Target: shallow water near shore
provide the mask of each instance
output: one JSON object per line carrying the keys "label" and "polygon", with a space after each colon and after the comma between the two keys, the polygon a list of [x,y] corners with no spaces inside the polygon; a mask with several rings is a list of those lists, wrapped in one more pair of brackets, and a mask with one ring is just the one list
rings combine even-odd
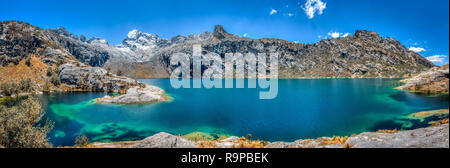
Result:
{"label": "shallow water near shore", "polygon": [[315,138],[325,136],[345,136],[366,131],[374,131],[382,129],[409,129],[425,125],[419,121],[404,119],[407,115],[415,112],[449,108],[449,95],[433,96],[411,93],[394,89],[399,84],[398,79],[280,79],[278,86],[278,96],[271,100],[259,100],[259,93],[262,89],[208,89],[204,88],[196,89],[175,89],[171,87],[169,79],[143,79],[139,81],[161,87],[174,99],[170,102],[147,104],[126,105],[100,104],[95,103],[94,99],[105,95],[105,93],[58,93],[42,96],[41,100],[47,113],[46,117],[55,122],[54,128],[50,134],[50,140],[55,146],[72,145],[76,136],[81,133],[87,135],[91,141],[101,142],[139,140],[159,132],[166,132],[177,135],[183,135],[194,132],[206,132],[218,137],[224,135],[246,136],[251,133],[253,138],[270,141],[293,141],[298,139]]}

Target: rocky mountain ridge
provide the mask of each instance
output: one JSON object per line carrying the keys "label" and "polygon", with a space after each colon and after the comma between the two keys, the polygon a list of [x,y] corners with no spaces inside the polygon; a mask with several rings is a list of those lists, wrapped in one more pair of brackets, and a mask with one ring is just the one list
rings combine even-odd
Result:
{"label": "rocky mountain ridge", "polygon": [[[385,38],[372,31],[359,30],[353,35],[347,37],[332,39],[326,39],[314,44],[301,44],[278,39],[258,39],[242,38],[227,32],[222,26],[218,25],[215,28],[213,33],[206,32],[197,36],[193,35],[187,37],[181,36],[176,36],[159,47],[156,51],[152,51],[147,58],[143,58],[139,64],[150,63],[156,66],[161,71],[166,71],[169,75],[177,66],[170,66],[170,60],[175,53],[184,53],[188,55],[192,55],[192,48],[193,44],[201,44],[204,56],[215,53],[219,55],[223,60],[225,53],[264,53],[275,52],[279,53],[279,77],[284,78],[348,78],[371,77],[382,77],[386,78],[395,77],[403,77],[418,73],[434,66],[432,63],[420,55],[408,49],[395,39],[389,37]],[[121,70],[120,62],[111,59],[104,65],[114,71]],[[209,65],[204,65],[203,71],[209,67]],[[130,77],[134,74],[128,74]]]}
{"label": "rocky mountain ridge", "polygon": [[[71,55],[80,61],[93,66],[102,67],[113,73],[135,78],[166,78],[177,66],[170,66],[170,60],[176,52],[192,55],[192,45],[201,44],[204,57],[213,54],[218,54],[223,60],[225,53],[264,53],[277,52],[279,56],[279,78],[374,78],[378,77],[383,78],[404,77],[424,71],[434,66],[431,62],[415,52],[411,51],[396,40],[388,37],[384,38],[374,31],[358,30],[352,35],[340,38],[325,39],[313,44],[304,44],[269,38],[257,39],[243,38],[229,33],[220,25],[215,26],[213,33],[207,32],[197,35],[182,36],[178,35],[169,40],[153,34],[145,33],[135,30],[130,31],[121,44],[117,46],[112,46],[105,40],[96,37],[88,39],[84,36],[74,35],[63,28],[51,29],[33,32],[37,27],[29,25],[26,29],[16,31],[12,29],[17,22],[9,21],[1,23],[0,29],[3,33],[0,37],[1,48],[0,60],[4,66],[18,57],[39,52],[45,56],[55,57],[61,57],[65,55]],[[21,41],[15,40],[7,34],[22,34],[28,32]],[[203,65],[202,72],[211,67],[210,65]],[[44,41],[51,44],[43,46]]]}

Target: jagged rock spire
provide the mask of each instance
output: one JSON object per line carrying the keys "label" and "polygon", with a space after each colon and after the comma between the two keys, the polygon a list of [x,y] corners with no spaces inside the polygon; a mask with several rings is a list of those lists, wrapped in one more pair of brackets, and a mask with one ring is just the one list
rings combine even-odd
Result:
{"label": "jagged rock spire", "polygon": [[216,25],[214,29],[214,31],[213,36],[218,39],[224,39],[232,35],[231,34],[227,33],[223,26],[221,25]]}

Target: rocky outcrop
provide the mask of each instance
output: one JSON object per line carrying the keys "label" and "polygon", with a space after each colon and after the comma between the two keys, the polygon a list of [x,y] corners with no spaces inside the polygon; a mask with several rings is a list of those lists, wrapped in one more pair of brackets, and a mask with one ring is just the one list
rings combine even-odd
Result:
{"label": "rocky outcrop", "polygon": [[405,79],[401,81],[405,84],[399,87],[397,88],[399,89],[408,90],[417,92],[432,93],[448,93],[449,91],[449,66],[448,64],[441,67],[434,67],[411,78]]}
{"label": "rocky outcrop", "polygon": [[83,64],[77,66],[71,63],[67,63],[60,66],[59,71],[59,75],[61,82],[66,84],[74,88],[79,88],[83,90],[95,91],[102,92],[110,92],[125,93],[130,88],[144,86],[141,84],[135,80],[125,77],[116,76],[116,75],[108,73],[106,70],[98,67],[90,67]]}
{"label": "rocky outcrop", "polygon": [[[15,67],[20,67],[22,74],[24,69],[32,71],[26,74],[38,74],[38,77],[34,76],[25,76],[32,79],[37,84],[39,89],[49,91],[83,91],[106,92],[114,92],[124,94],[117,97],[106,97],[98,102],[113,103],[121,103],[125,104],[157,102],[167,100],[167,97],[162,89],[142,83],[130,78],[113,74],[102,68],[94,66],[101,66],[112,57],[123,58],[123,55],[129,55],[130,53],[109,45],[106,40],[94,37],[89,39],[83,36],[79,37],[71,33],[62,27],[55,29],[41,29],[24,22],[6,21],[0,23],[0,59],[2,67],[13,63]],[[26,62],[27,67],[22,66],[21,62]]]}
{"label": "rocky outcrop", "polygon": [[353,137],[351,137],[345,142],[353,148],[449,148],[449,124],[444,124],[439,126],[435,127],[422,128],[413,130],[405,131],[400,131],[396,133],[363,133]]}
{"label": "rocky outcrop", "polygon": [[140,141],[138,141],[133,145],[129,147],[131,148],[196,148],[196,145],[192,142],[183,138],[166,133],[162,132],[163,133],[159,133]]}
{"label": "rocky outcrop", "polygon": [[277,142],[269,143],[265,148],[449,148],[449,124],[443,124],[438,126],[405,131],[400,131],[393,133],[386,133],[368,132],[350,137],[344,141],[337,141],[332,138],[325,137],[316,139],[300,140],[291,143],[283,142]]}
{"label": "rocky outcrop", "polygon": [[97,102],[102,103],[127,104],[146,103],[160,102],[164,101],[169,100],[169,98],[165,93],[165,91],[160,88],[154,86],[148,85],[144,85],[144,87],[137,86],[128,89],[125,94],[118,96],[106,96],[101,98],[97,98]]}
{"label": "rocky outcrop", "polygon": [[68,63],[60,66],[59,75],[62,83],[67,84],[71,89],[69,90],[77,90],[103,92],[108,92],[123,93],[119,96],[107,96],[97,99],[97,103],[131,104],[160,102],[168,100],[170,99],[166,96],[165,91],[160,88],[139,82],[133,79],[116,75],[109,73],[104,69],[97,67],[90,67],[83,64],[79,65]]}
{"label": "rocky outcrop", "polygon": [[[237,148],[241,147],[266,148],[449,148],[449,126],[448,121],[444,124],[439,124],[435,126],[405,131],[394,131],[385,133],[379,132],[369,132],[363,133],[349,137],[323,137],[315,139],[303,139],[292,142],[266,142],[246,140],[245,138],[232,136],[224,139],[214,140],[202,140],[192,141],[179,136],[172,135],[164,132],[156,134],[140,141],[131,141],[107,143],[95,143],[91,146],[98,148],[120,148],[124,147],[129,148],[198,148]],[[255,143],[259,145],[251,145]]]}

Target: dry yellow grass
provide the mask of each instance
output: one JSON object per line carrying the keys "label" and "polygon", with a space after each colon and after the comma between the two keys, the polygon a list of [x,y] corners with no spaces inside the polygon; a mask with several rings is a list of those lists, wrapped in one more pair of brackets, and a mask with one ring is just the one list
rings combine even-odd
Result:
{"label": "dry yellow grass", "polygon": [[267,145],[267,142],[265,141],[256,140],[252,141],[252,140],[242,137],[241,137],[238,142],[240,143],[234,148],[265,148],[263,147]]}
{"label": "dry yellow grass", "polygon": [[345,144],[345,143],[348,139],[349,137],[347,136],[343,137],[337,136],[332,137],[331,139],[327,140],[325,140],[325,142],[327,145],[336,144]]}
{"label": "dry yellow grass", "polygon": [[424,118],[436,115],[447,114],[449,114],[449,109],[442,109],[440,110],[426,111],[414,113],[410,115],[409,116],[413,118]]}
{"label": "dry yellow grass", "polygon": [[197,145],[198,148],[217,148],[216,141],[204,140],[206,141],[199,141],[199,143]]}
{"label": "dry yellow grass", "polygon": [[[13,82],[17,83],[25,79],[30,79],[34,82],[36,83],[36,87],[40,89],[46,82],[48,78],[46,75],[48,66],[39,59],[33,56],[32,58],[31,56],[31,62],[30,66],[26,66],[26,60],[24,59],[19,62],[19,64],[15,65],[14,64],[10,64],[6,66],[0,66],[0,81],[3,82]],[[38,83],[40,87],[37,86]]]}
{"label": "dry yellow grass", "polygon": [[434,127],[444,124],[448,124],[449,123],[449,119],[447,119],[449,118],[437,121],[431,122],[432,126],[433,127]]}
{"label": "dry yellow grass", "polygon": [[396,133],[399,131],[396,129],[392,130],[379,130],[375,132],[377,133]]}
{"label": "dry yellow grass", "polygon": [[214,140],[216,139],[212,136],[206,133],[200,132],[192,132],[194,133],[190,133],[183,136],[182,137],[192,141],[199,141],[210,140]]}

